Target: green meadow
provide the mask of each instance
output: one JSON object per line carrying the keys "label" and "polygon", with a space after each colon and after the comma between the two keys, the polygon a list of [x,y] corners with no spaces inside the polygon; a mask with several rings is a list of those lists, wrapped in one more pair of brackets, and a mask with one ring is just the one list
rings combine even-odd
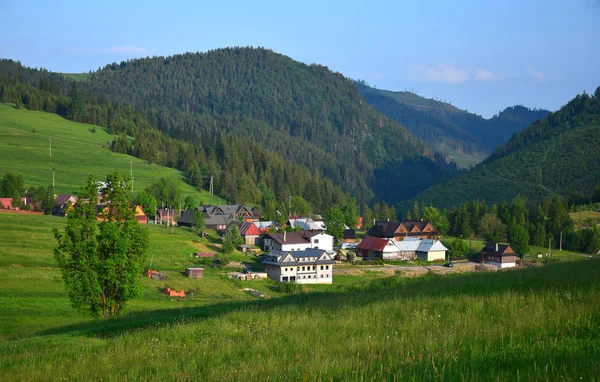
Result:
{"label": "green meadow", "polygon": [[[52,258],[52,229],[64,227],[65,220],[58,217],[0,214],[0,317],[0,371],[3,380],[261,380],[393,380],[505,380],[598,380],[600,375],[600,259],[583,257],[562,260],[559,256],[549,265],[514,270],[441,276],[430,274],[420,278],[380,277],[369,273],[366,277],[334,276],[334,286],[307,287],[304,293],[284,294],[272,280],[243,282],[226,278],[226,273],[238,269],[214,268],[205,262],[205,278],[189,280],[182,273],[185,267],[202,265],[190,256],[193,251],[220,250],[216,234],[200,240],[189,230],[149,225],[151,243],[148,264],[170,277],[163,282],[142,277],[143,295],[129,304],[122,316],[107,320],[86,319],[71,309]],[[159,292],[165,286],[197,291],[195,295],[183,299],[166,297]],[[224,261],[242,261],[259,268],[256,258],[242,254],[228,255]],[[272,296],[262,300],[242,290],[246,286]]]}
{"label": "green meadow", "polygon": [[0,163],[0,177],[9,171],[22,175],[26,186],[46,186],[52,183],[53,168],[56,193],[77,193],[91,174],[97,180],[104,180],[107,174],[117,171],[129,175],[133,167],[134,191],[144,189],[162,177],[175,181],[183,196],[193,196],[197,202],[218,204],[219,198],[208,195],[205,191],[199,191],[184,182],[184,176],[180,171],[149,163],[129,155],[114,153],[107,149],[107,145],[114,137],[106,133],[103,127],[96,126],[96,132],[92,132],[93,125],[71,122],[55,114],[17,109],[10,105],[0,103],[0,152],[2,156]]}

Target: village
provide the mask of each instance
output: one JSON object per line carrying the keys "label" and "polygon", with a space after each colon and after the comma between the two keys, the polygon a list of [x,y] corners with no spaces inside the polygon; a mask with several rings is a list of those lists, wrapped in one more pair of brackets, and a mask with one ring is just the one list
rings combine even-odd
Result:
{"label": "village", "polygon": [[[474,269],[475,264],[480,264],[488,270],[516,267],[520,257],[507,244],[489,243],[473,256],[452,259],[450,251],[442,242],[440,235],[430,221],[376,221],[366,232],[362,230],[362,218],[358,218],[356,227],[345,227],[342,238],[338,240],[327,232],[327,227],[320,216],[289,216],[283,225],[273,221],[263,221],[259,210],[250,206],[234,204],[230,205],[202,205],[193,210],[157,209],[154,219],[149,219],[140,205],[131,205],[136,220],[141,224],[158,224],[170,229],[190,229],[197,233],[199,240],[207,237],[207,232],[212,232],[222,243],[213,251],[196,252],[190,255],[198,261],[198,265],[180,270],[189,278],[200,279],[204,277],[206,267],[232,266],[235,270],[228,273],[228,277],[242,281],[271,279],[279,283],[312,284],[334,284],[334,275],[352,273],[357,268],[400,274],[421,274],[425,272],[447,273],[454,271],[455,266],[461,270]],[[229,231],[237,237],[234,250],[252,260],[222,264],[223,244]],[[53,215],[65,217],[78,202],[78,198],[71,194],[58,194],[54,200]],[[41,214],[33,211],[32,201],[24,197],[19,207],[13,209],[10,198],[1,198],[2,207],[1,212],[10,213]],[[159,269],[147,269],[146,277],[157,280],[168,280]],[[186,292],[165,286],[162,292],[170,297],[186,297]],[[197,215],[201,215],[202,227],[197,227]],[[98,212],[106,207],[99,201]]]}

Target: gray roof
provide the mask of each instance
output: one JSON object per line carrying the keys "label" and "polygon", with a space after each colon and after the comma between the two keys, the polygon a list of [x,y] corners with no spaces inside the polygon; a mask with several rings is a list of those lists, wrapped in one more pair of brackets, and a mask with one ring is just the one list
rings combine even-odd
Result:
{"label": "gray roof", "polygon": [[448,249],[438,240],[427,239],[423,239],[419,245],[418,249],[416,250],[420,252],[441,251],[447,251]]}
{"label": "gray roof", "polygon": [[[311,265],[330,264],[334,264],[335,262],[325,250],[317,249],[306,249],[308,250],[296,251],[287,251],[273,250],[266,255],[262,263],[271,264],[282,266],[297,265]],[[319,258],[325,256],[326,260],[320,260],[304,261],[298,262],[299,259],[314,257]],[[290,254],[296,261],[292,262],[289,261],[285,262],[284,261]],[[270,257],[277,257],[276,261],[269,260]]]}

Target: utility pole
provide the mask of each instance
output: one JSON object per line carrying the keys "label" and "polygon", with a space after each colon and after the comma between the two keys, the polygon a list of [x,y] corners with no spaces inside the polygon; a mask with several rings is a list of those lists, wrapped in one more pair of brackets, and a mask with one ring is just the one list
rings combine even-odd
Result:
{"label": "utility pole", "polygon": [[51,145],[51,139],[50,140],[49,153],[50,159],[51,157],[52,148]]}
{"label": "utility pole", "polygon": [[52,172],[52,186],[54,190],[55,184],[55,170],[53,167]]}
{"label": "utility pole", "polygon": [[552,257],[551,256],[551,238],[549,238],[549,245],[548,258]]}
{"label": "utility pole", "polygon": [[131,191],[133,194],[134,188],[134,181],[132,169],[132,161],[130,161],[130,175],[132,183],[131,184]]}
{"label": "utility pole", "polygon": [[213,180],[214,176],[211,176],[210,179],[209,193],[212,197],[214,195]]}
{"label": "utility pole", "polygon": [[562,236],[563,232],[561,229],[560,236],[560,240],[559,251],[562,251]]}

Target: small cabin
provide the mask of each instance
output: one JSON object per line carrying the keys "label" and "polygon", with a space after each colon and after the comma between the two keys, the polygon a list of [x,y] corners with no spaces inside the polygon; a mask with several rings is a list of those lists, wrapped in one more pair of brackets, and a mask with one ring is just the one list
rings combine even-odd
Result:
{"label": "small cabin", "polygon": [[186,268],[186,276],[189,278],[203,278],[203,276],[204,268]]}

